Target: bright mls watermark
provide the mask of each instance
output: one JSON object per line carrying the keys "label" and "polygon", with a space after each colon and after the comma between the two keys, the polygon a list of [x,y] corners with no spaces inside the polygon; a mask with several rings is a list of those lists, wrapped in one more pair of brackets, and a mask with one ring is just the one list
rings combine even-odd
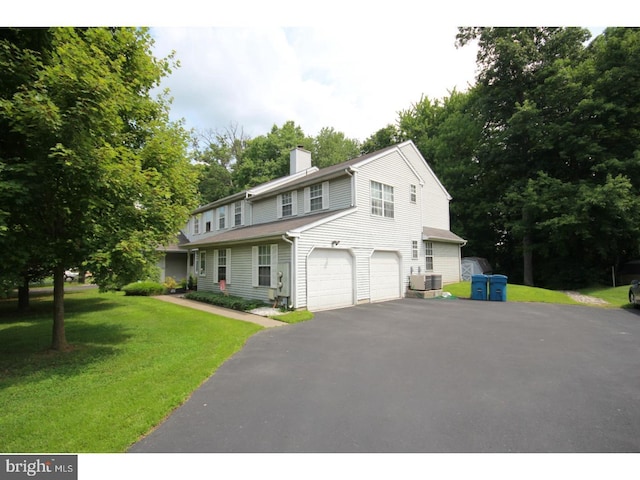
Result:
{"label": "bright mls watermark", "polygon": [[78,476],[77,470],[77,455],[0,455],[0,480],[15,480],[23,478],[31,478],[36,479],[43,478],[47,478],[51,480],[77,480]]}

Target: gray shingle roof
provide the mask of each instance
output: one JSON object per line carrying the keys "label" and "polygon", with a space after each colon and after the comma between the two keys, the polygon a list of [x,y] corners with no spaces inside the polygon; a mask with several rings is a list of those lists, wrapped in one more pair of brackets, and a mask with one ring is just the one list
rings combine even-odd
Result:
{"label": "gray shingle roof", "polygon": [[342,210],[335,210],[318,214],[310,215],[249,226],[236,228],[230,230],[222,233],[207,236],[189,243],[182,244],[181,246],[190,248],[207,245],[229,243],[234,243],[264,238],[276,237],[281,236],[290,231],[316,222],[343,212],[350,209],[344,209]]}
{"label": "gray shingle roof", "polygon": [[429,227],[423,227],[423,232],[422,239],[426,241],[435,241],[451,243],[456,243],[463,244],[467,241],[448,230]]}

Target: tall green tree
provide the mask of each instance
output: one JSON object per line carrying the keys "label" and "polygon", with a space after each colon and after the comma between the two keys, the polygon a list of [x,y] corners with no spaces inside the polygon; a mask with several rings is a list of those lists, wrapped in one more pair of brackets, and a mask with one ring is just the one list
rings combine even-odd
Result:
{"label": "tall green tree", "polygon": [[280,127],[274,125],[269,133],[248,140],[241,159],[234,165],[232,179],[237,191],[252,187],[279,177],[289,175],[290,150],[300,145],[311,152],[313,145],[313,139],[305,135],[301,127],[296,125],[294,121],[287,121]]}
{"label": "tall green tree", "polygon": [[343,132],[336,131],[333,127],[323,127],[313,140],[312,151],[312,161],[315,166],[322,168],[337,164],[356,157],[360,154],[360,146],[357,140],[347,138]]}
{"label": "tall green tree", "polygon": [[250,137],[244,133],[243,128],[233,123],[222,130],[207,130],[200,132],[194,136],[192,148],[193,160],[201,169],[198,189],[200,193],[202,202],[209,203],[229,195],[237,191],[233,181],[232,172],[234,167],[241,163]]}
{"label": "tall green tree", "polygon": [[85,264],[101,285],[117,284],[135,277],[156,260],[156,247],[169,241],[187,219],[189,211],[195,206],[195,178],[186,154],[188,136],[181,125],[168,121],[168,101],[163,97],[153,98],[150,93],[171,70],[171,59],[157,59],[150,54],[153,41],[146,29],[126,28],[54,28],[50,29],[5,29],[0,31],[0,67],[3,72],[0,88],[0,129],[4,133],[0,146],[0,180],[5,229],[0,238],[0,243],[8,264],[21,270],[30,265],[52,272],[54,277],[54,300],[52,348],[60,350],[67,348],[64,320],[64,269]]}
{"label": "tall green tree", "polygon": [[363,142],[361,146],[361,153],[364,154],[370,153],[399,143],[405,139],[403,139],[397,126],[393,124],[388,124],[388,125],[376,131]]}
{"label": "tall green tree", "polygon": [[[495,199],[496,227],[503,237],[495,246],[501,250],[502,264],[526,284],[571,285],[593,281],[615,262],[621,253],[629,249],[631,238],[637,230],[637,215],[628,200],[635,195],[630,166],[636,153],[628,147],[623,155],[615,154],[608,137],[617,135],[616,121],[607,120],[607,112],[617,118],[621,113],[633,130],[639,119],[628,105],[597,85],[604,79],[614,77],[617,69],[631,66],[620,53],[612,55],[604,41],[597,39],[588,48],[589,31],[578,28],[469,28],[459,30],[458,41],[461,46],[475,38],[479,43],[477,96],[477,112],[483,123],[482,137],[478,151],[479,170],[486,192],[492,191]],[[629,37],[626,42],[614,41],[616,48],[625,43],[624,51],[635,42]],[[609,36],[627,37],[628,33],[609,31]],[[514,261],[518,255],[523,259],[519,267]],[[603,62],[604,57],[617,59],[613,62]]]}

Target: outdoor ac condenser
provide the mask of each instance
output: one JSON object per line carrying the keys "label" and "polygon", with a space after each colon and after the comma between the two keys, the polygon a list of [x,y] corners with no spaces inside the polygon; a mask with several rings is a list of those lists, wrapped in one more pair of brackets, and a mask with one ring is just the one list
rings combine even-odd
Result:
{"label": "outdoor ac condenser", "polygon": [[415,290],[424,291],[432,289],[432,277],[429,275],[410,275],[410,289]]}

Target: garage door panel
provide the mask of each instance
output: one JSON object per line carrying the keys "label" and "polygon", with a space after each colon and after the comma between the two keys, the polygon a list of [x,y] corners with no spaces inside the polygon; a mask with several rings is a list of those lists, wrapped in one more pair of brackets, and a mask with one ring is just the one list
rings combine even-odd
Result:
{"label": "garage door panel", "polygon": [[370,289],[371,302],[391,300],[400,298],[400,260],[398,256],[395,252],[381,251],[377,251],[372,254],[370,264],[371,268]]}
{"label": "garage door panel", "polygon": [[353,305],[354,301],[353,288],[354,262],[350,252],[345,250],[331,249],[316,249],[308,256],[307,301],[307,309],[314,310],[336,308]]}

